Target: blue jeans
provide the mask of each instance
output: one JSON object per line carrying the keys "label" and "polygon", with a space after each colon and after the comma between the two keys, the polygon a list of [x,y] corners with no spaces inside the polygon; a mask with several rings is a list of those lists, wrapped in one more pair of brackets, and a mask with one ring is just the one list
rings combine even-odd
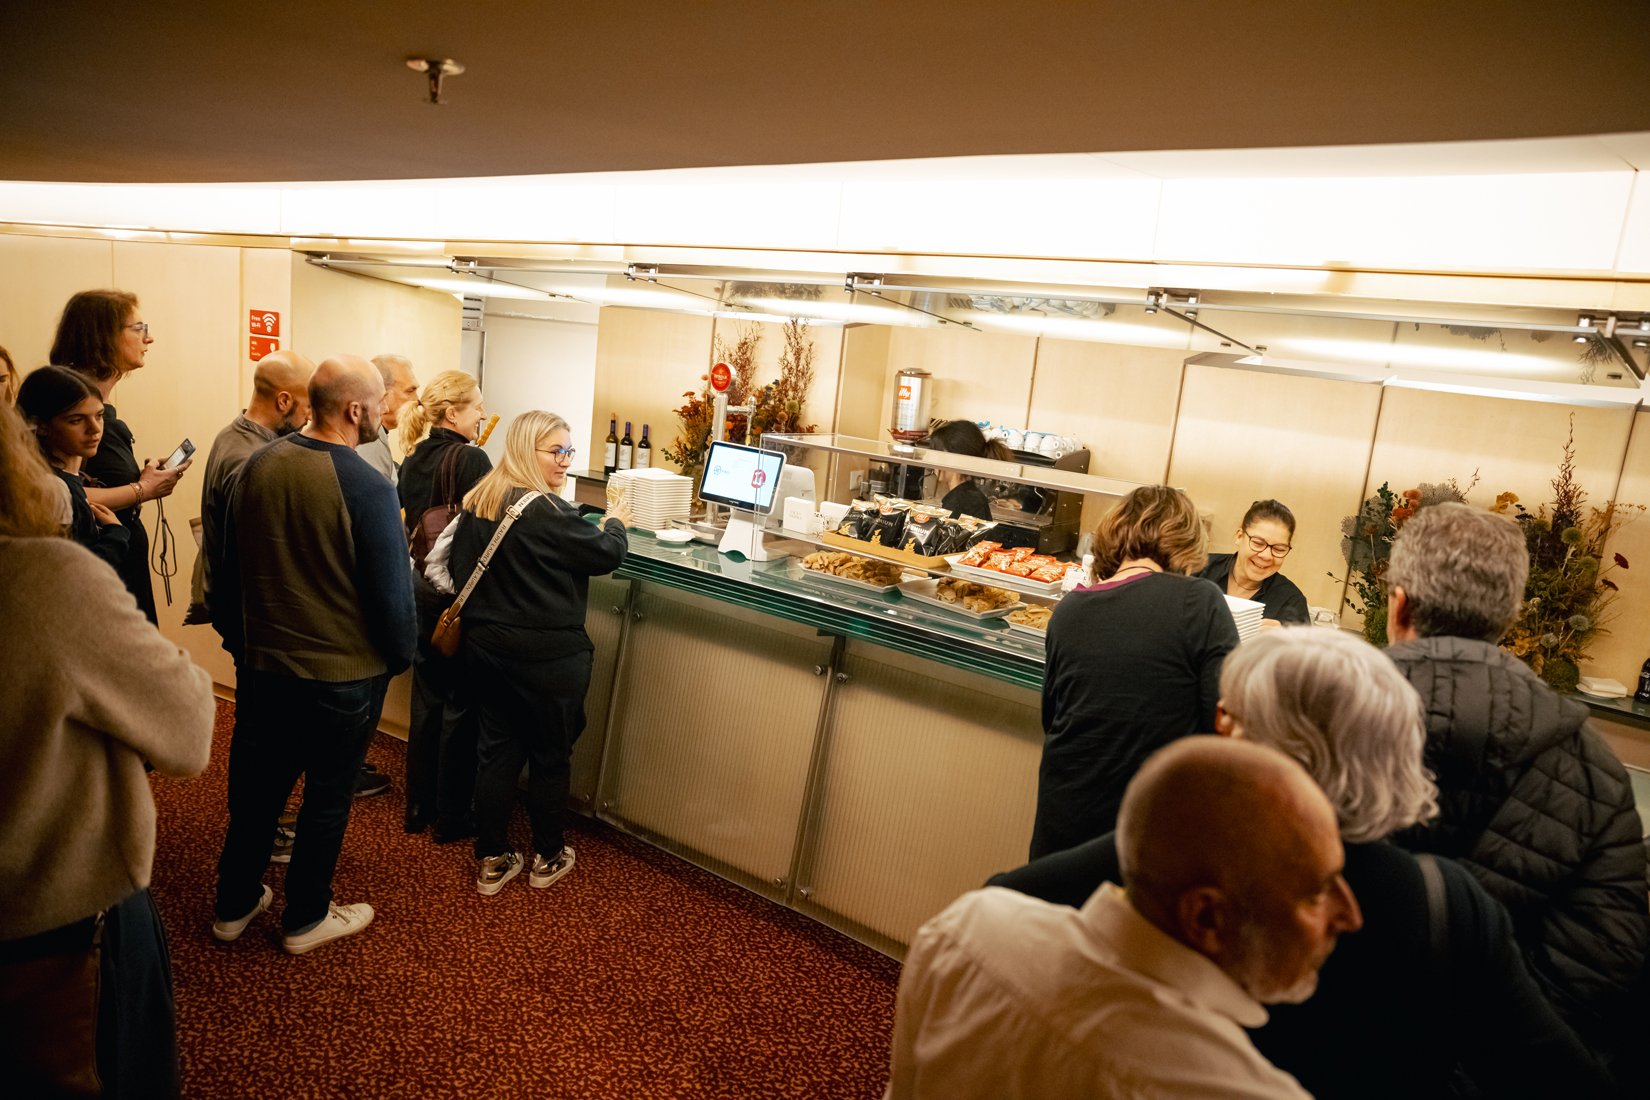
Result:
{"label": "blue jeans", "polygon": [[336,683],[302,679],[279,674],[242,670],[229,766],[229,825],[218,867],[216,914],[221,920],[240,919],[258,903],[276,824],[300,775],[306,781],[297,823],[297,835],[287,876],[282,926],[287,935],[304,931],[325,919],[332,896],[331,885],[352,803],[355,780],[380,716],[389,678],[385,676]]}

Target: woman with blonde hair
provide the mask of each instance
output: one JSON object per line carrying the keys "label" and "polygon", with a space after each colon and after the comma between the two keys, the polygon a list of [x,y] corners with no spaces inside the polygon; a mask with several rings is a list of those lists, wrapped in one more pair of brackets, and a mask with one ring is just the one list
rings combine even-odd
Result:
{"label": "woman with blonde hair", "polygon": [[1043,711],[1045,735],[1030,856],[1059,851],[1111,831],[1128,780],[1152,752],[1180,736],[1213,730],[1221,662],[1239,641],[1235,624],[1222,594],[1212,583],[1189,576],[1206,562],[1204,527],[1192,501],[1180,490],[1161,485],[1136,488],[1098,522],[1093,542],[1097,583],[1069,594],[1057,607],[1047,627]]}
{"label": "woman with blonde hair", "polygon": [[417,834],[433,823],[438,844],[473,836],[471,809],[475,772],[475,728],[456,663],[433,649],[429,640],[439,616],[452,599],[435,589],[422,575],[433,539],[458,512],[465,494],[493,468],[490,459],[475,443],[484,415],[481,390],[475,378],[461,370],[438,373],[401,412],[402,447],[406,457],[400,468],[397,487],[413,559],[419,632],[413,667],[406,773],[405,832]]}
{"label": "woman with blonde hair", "polygon": [[460,655],[478,715],[477,772],[475,790],[477,890],[493,896],[523,869],[523,858],[508,845],[507,826],[523,764],[529,767],[528,802],[534,849],[529,881],[534,888],[548,887],[572,869],[575,852],[564,842],[563,819],[569,788],[571,750],[585,723],[584,705],[594,650],[584,628],[589,577],[612,572],[627,553],[628,507],[621,501],[598,526],[585,521],[560,495],[575,456],[566,420],[546,411],[529,411],[510,424],[501,463],[466,494],[451,546],[451,578],[461,588],[491,554],[462,611],[463,634]]}

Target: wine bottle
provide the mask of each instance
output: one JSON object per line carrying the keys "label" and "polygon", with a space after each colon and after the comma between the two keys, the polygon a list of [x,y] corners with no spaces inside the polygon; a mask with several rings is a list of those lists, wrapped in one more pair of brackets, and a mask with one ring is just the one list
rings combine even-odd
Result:
{"label": "wine bottle", "polygon": [[634,468],[639,469],[645,469],[651,466],[651,444],[649,440],[649,425],[644,423],[640,441],[637,445],[635,453]]}
{"label": "wine bottle", "polygon": [[633,463],[634,442],[631,431],[631,422],[627,421],[625,432],[618,445],[618,468],[622,471],[631,470]]}
{"label": "wine bottle", "polygon": [[1650,659],[1647,659],[1641,668],[1636,691],[1634,696],[1635,700],[1644,703],[1650,703]]}
{"label": "wine bottle", "polygon": [[618,438],[616,432],[616,418],[615,414],[610,414],[610,422],[609,431],[606,436],[603,469],[604,475],[610,475],[617,469],[618,461],[617,457],[618,445]]}

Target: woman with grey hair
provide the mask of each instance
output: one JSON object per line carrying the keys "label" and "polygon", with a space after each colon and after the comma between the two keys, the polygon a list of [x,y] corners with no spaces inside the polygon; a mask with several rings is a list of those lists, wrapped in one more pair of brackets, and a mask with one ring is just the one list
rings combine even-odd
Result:
{"label": "woman with grey hair", "polygon": [[[1489,1096],[1608,1095],[1609,1078],[1536,988],[1518,950],[1509,916],[1464,869],[1444,859],[1421,861],[1383,838],[1436,814],[1436,788],[1422,761],[1424,726],[1419,697],[1382,653],[1352,635],[1309,627],[1288,627],[1265,633],[1238,647],[1226,660],[1221,676],[1220,733],[1271,745],[1302,763],[1335,805],[1345,848],[1345,875],[1364,913],[1363,931],[1343,938],[1320,972],[1317,993],[1305,1004],[1272,1006],[1268,1024],[1251,1035],[1261,1052],[1319,1097],[1450,1097],[1460,1071]],[[1114,834],[992,878],[991,883],[1078,907],[1102,881],[1120,881]]]}

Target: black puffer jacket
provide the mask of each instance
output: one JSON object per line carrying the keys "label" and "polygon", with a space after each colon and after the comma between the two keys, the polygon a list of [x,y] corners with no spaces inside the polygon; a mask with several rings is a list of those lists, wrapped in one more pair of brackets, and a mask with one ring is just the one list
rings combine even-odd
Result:
{"label": "black puffer jacket", "polygon": [[1517,659],[1488,642],[1436,636],[1397,644],[1386,650],[1420,694],[1425,706],[1428,736],[1426,760],[1438,780],[1441,810],[1438,820],[1392,838],[1412,850],[1434,852],[1460,860],[1509,911],[1530,967],[1563,1016],[1587,1039],[1606,1052],[1619,1047],[1618,1028],[1627,997],[1643,968],[1650,931],[1642,827],[1625,769],[1608,746],[1586,724],[1587,706],[1553,692]]}

